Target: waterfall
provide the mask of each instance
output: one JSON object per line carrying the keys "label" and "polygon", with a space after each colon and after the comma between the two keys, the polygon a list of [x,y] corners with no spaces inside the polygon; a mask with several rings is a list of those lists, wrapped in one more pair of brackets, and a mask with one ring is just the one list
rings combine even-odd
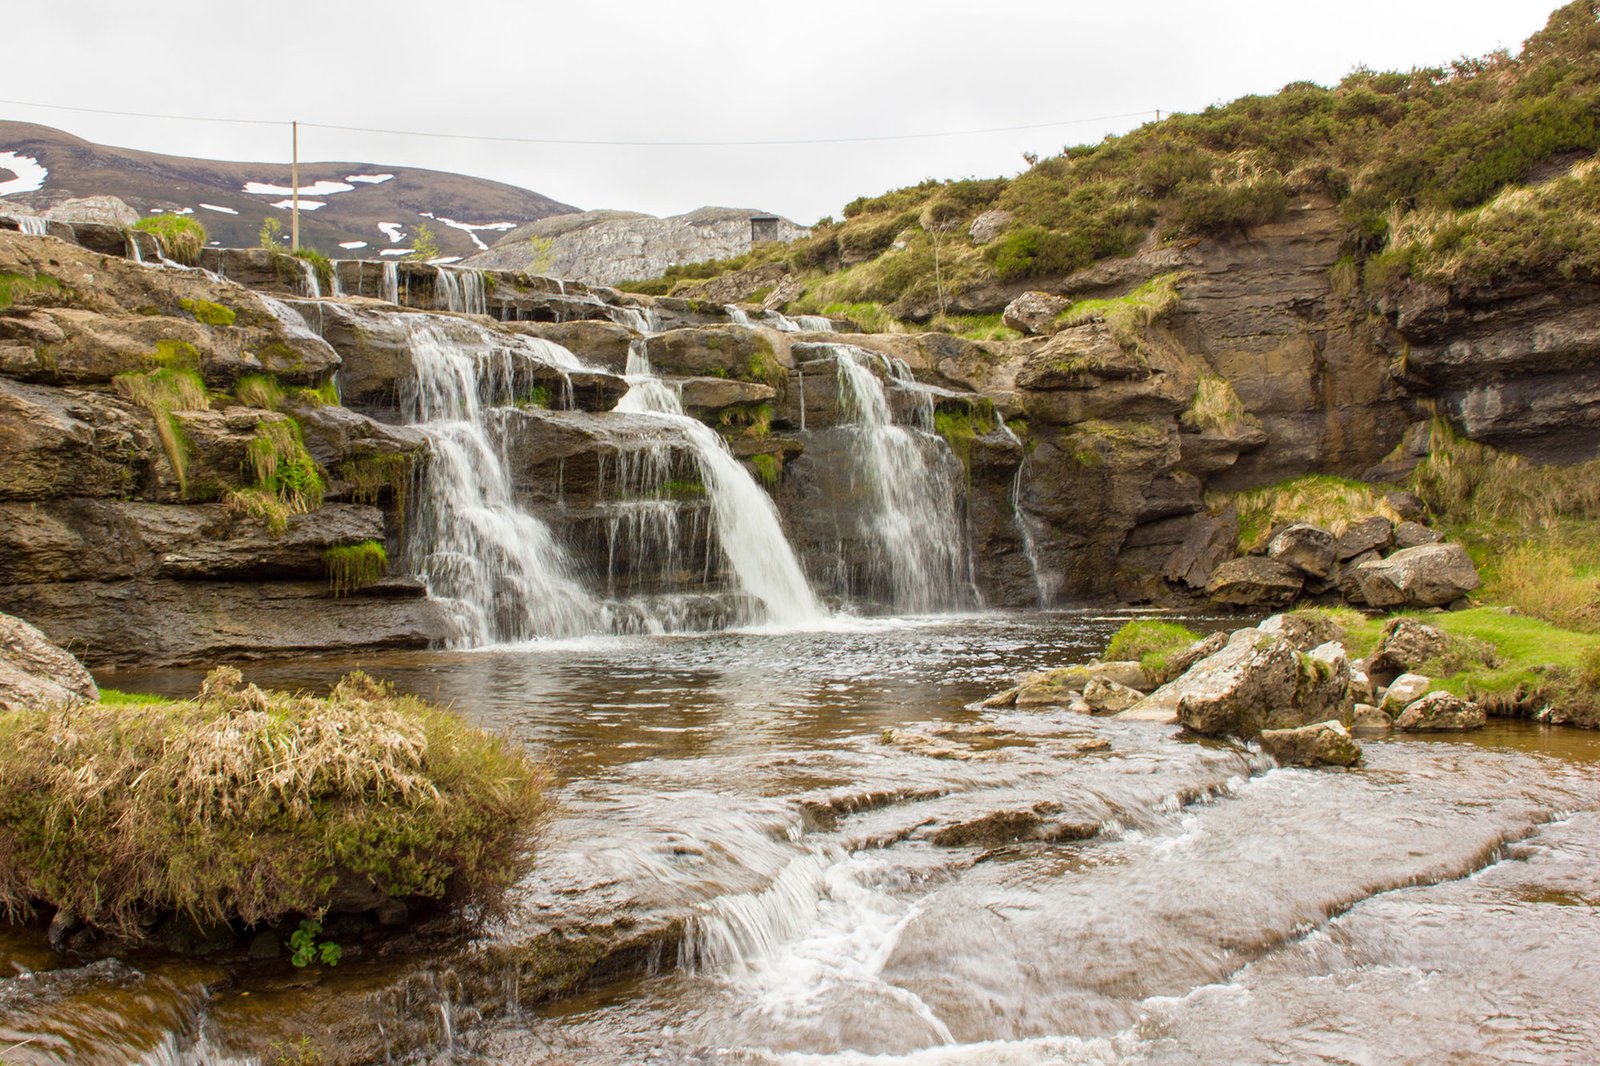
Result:
{"label": "waterfall", "polygon": [[832,321],[826,317],[814,315],[803,315],[792,318],[777,311],[766,311],[762,319],[781,332],[799,332],[804,331],[827,332],[835,332]]}
{"label": "waterfall", "polygon": [[125,251],[125,257],[135,263],[143,265],[144,260],[136,233],[131,231],[125,231],[124,235]]}
{"label": "waterfall", "polygon": [[679,395],[656,377],[640,345],[630,348],[627,371],[630,390],[616,405],[615,411],[650,416],[678,429],[692,450],[717,528],[719,545],[743,592],[761,603],[765,621],[781,625],[799,625],[817,622],[827,615],[816,599],[792,549],[784,535],[775,504],[734,457],[722,437],[700,421],[684,414]]}
{"label": "waterfall", "polygon": [[752,325],[752,321],[746,312],[734,305],[725,305],[724,309],[733,324],[748,327]]}
{"label": "waterfall", "polygon": [[383,268],[381,297],[385,301],[392,304],[400,303],[398,277],[398,263],[392,260],[387,260],[382,263]]}
{"label": "waterfall", "polygon": [[12,217],[17,224],[20,234],[27,236],[45,236],[47,232],[47,221],[43,216],[33,215],[17,215]]}
{"label": "waterfall", "polygon": [[343,287],[339,267],[344,260],[331,260],[331,295],[335,298],[343,298],[346,294]]}
{"label": "waterfall", "polygon": [[615,306],[610,309],[612,320],[642,334],[658,332],[660,328],[659,315],[653,307],[641,309],[628,306]]}
{"label": "waterfall", "polygon": [[314,264],[308,260],[295,257],[300,273],[300,295],[307,298],[320,299],[322,295],[320,283]]}
{"label": "waterfall", "polygon": [[473,314],[488,314],[484,274],[478,270],[438,266],[436,270],[434,300],[436,307],[453,312]]}
{"label": "waterfall", "polygon": [[[605,609],[577,580],[573,563],[546,525],[516,505],[507,461],[501,445],[499,413],[485,403],[497,391],[493,361],[488,376],[475,353],[454,342],[425,315],[409,315],[410,349],[417,376],[401,396],[405,417],[427,435],[433,450],[408,544],[408,563],[427,585],[430,595],[443,601],[455,619],[459,641],[466,646],[593,633],[610,628]],[[536,354],[554,355],[555,345],[544,345]]]}
{"label": "waterfall", "polygon": [[[962,493],[959,464],[943,439],[933,432],[933,394],[915,382],[905,364],[851,346],[831,343],[822,347],[836,363],[842,422],[836,431],[848,436],[850,468],[846,473],[851,496],[859,502],[854,518],[865,552],[865,579],[873,596],[885,598],[898,611],[928,611],[971,605],[978,602],[961,511]],[[896,424],[884,384],[871,370],[873,362],[883,366],[896,391],[912,394],[914,427]]]}

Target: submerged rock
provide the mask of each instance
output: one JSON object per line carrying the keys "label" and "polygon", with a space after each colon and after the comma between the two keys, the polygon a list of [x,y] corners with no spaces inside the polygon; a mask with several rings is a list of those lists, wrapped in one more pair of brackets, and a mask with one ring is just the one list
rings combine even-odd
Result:
{"label": "submerged rock", "polygon": [[38,629],[23,620],[0,613],[0,710],[12,711],[78,702],[93,702],[99,699],[98,689],[88,670],[71,654],[54,644]]}
{"label": "submerged rock", "polygon": [[1395,728],[1401,731],[1462,731],[1484,727],[1487,715],[1481,706],[1441,690],[1436,690],[1411,703],[1395,722]]}
{"label": "submerged rock", "polygon": [[1340,721],[1326,721],[1292,729],[1266,730],[1259,735],[1262,749],[1282,765],[1352,767],[1361,761],[1362,755],[1360,747]]}

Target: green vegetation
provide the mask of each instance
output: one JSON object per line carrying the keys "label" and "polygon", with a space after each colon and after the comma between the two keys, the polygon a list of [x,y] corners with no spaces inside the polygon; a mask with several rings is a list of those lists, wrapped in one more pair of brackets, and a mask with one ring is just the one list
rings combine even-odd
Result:
{"label": "green vegetation", "polygon": [[156,215],[140,220],[133,228],[154,234],[161,245],[166,257],[188,266],[198,266],[200,254],[206,245],[207,233],[203,225],[191,216],[167,213]]}
{"label": "green vegetation", "polygon": [[383,544],[373,539],[354,544],[335,546],[325,550],[321,557],[327,572],[330,588],[334,596],[343,596],[382,579],[387,572],[388,564],[387,552]]}
{"label": "green vegetation", "polygon": [[514,399],[513,406],[519,409],[549,409],[551,405],[552,394],[549,385],[540,384],[532,386]]}
{"label": "green vegetation", "polygon": [[700,499],[706,497],[706,487],[700,480],[684,479],[671,479],[662,483],[658,494],[665,498],[684,501]]}
{"label": "green vegetation", "polygon": [[340,877],[366,880],[388,898],[466,899],[491,908],[528,864],[528,841],[548,814],[544,772],[512,743],[478,730],[457,717],[357,673],[345,677],[326,699],[258,690],[229,667],[213,671],[195,701],[26,711],[0,717],[0,908],[15,919],[41,905],[67,910],[93,927],[139,938],[152,916],[181,913],[201,922],[271,923],[294,915],[320,917]]}
{"label": "green vegetation", "polygon": [[209,409],[209,401],[203,381],[195,370],[165,364],[149,371],[122,374],[113,377],[113,385],[124,397],[146,409],[152,416],[159,439],[182,493],[188,492],[187,472],[191,449],[175,412]]}
{"label": "green vegetation", "polygon": [[333,287],[334,271],[332,261],[324,254],[314,248],[303,247],[292,253],[294,257],[309,263],[314,271],[321,291],[325,294],[330,293]]}
{"label": "green vegetation", "polygon": [[168,338],[157,342],[155,350],[145,356],[146,363],[152,367],[172,369],[180,369],[198,372],[201,366],[201,358],[199,350],[190,342]]}
{"label": "green vegetation", "polygon": [[1274,527],[1300,522],[1308,523],[1338,535],[1343,533],[1351,521],[1378,514],[1398,523],[1400,517],[1384,499],[1385,489],[1367,483],[1328,475],[1304,476],[1235,495],[1214,497],[1210,502],[1215,512],[1230,503],[1237,507],[1240,521],[1239,549],[1242,553],[1262,547]]}
{"label": "green vegetation", "polygon": [[278,252],[286,250],[282,224],[276,217],[266,217],[258,231],[258,243],[261,248],[269,251]]}
{"label": "green vegetation", "polygon": [[290,418],[259,422],[246,449],[246,465],[254,480],[252,487],[277,500],[291,513],[304,513],[320,508],[325,489],[322,472],[304,447],[298,424]]}
{"label": "green vegetation", "polygon": [[780,456],[768,453],[761,453],[750,457],[749,462],[760,482],[770,488],[776,486],[781,478],[783,464]]}
{"label": "green vegetation", "polygon": [[51,276],[42,274],[34,275],[0,272],[0,310],[4,310],[12,306],[15,301],[34,295],[46,294],[61,295],[64,291],[64,286],[59,280]]}
{"label": "green vegetation", "polygon": [[1188,409],[1180,417],[1181,426],[1198,432],[1211,431],[1230,432],[1256,421],[1253,416],[1249,415],[1231,383],[1219,375],[1203,373],[1198,380],[1196,394]]}
{"label": "green vegetation", "polygon": [[272,411],[278,411],[284,403],[285,395],[275,376],[267,374],[243,376],[235,385],[234,394],[238,401],[243,404]]}
{"label": "green vegetation", "polygon": [[529,240],[531,259],[527,270],[529,274],[542,275],[549,271],[553,263],[553,239],[531,236]]}
{"label": "green vegetation", "polygon": [[765,440],[770,434],[770,425],[773,414],[773,407],[768,401],[755,404],[738,404],[723,409],[718,416],[718,426],[725,431],[741,427],[743,436],[758,440]]}
{"label": "green vegetation", "polygon": [[155,704],[167,704],[180,702],[170,698],[152,694],[127,692],[115,689],[99,688],[100,703],[106,706],[141,706]]}
{"label": "green vegetation", "polygon": [[290,961],[296,968],[303,968],[314,963],[335,967],[342,957],[342,948],[335,942],[318,939],[323,931],[321,923],[309,918],[302,920],[289,939],[291,954]]}
{"label": "green vegetation", "polygon": [[1176,286],[1184,279],[1183,273],[1170,273],[1152,279],[1124,296],[1104,299],[1090,299],[1077,302],[1057,315],[1056,322],[1065,328],[1091,321],[1103,321],[1120,345],[1130,351],[1136,349],[1140,332],[1171,310],[1181,299]]}
{"label": "green vegetation", "polygon": [[232,309],[220,304],[200,299],[185,298],[180,298],[180,306],[187,311],[200,323],[215,327],[227,327],[235,324],[236,314]]}
{"label": "green vegetation", "polygon": [[336,467],[336,476],[350,485],[350,496],[355,502],[376,505],[386,493],[392,499],[403,523],[406,510],[406,501],[417,469],[417,454],[412,452],[401,452],[357,456],[347,459]]}
{"label": "green vegetation", "polygon": [[[1178,114],[1095,144],[1067,148],[1012,178],[924,182],[846,204],[843,220],[824,219],[800,242],[757,248],[736,259],[675,267],[667,278],[628,286],[638,291],[666,292],[679,279],[707,277],[781,261],[808,283],[795,308],[813,311],[834,303],[879,303],[891,319],[927,321],[949,299],[993,283],[1065,275],[1106,258],[1128,254],[1150,238],[1170,242],[1231,234],[1281,218],[1294,198],[1325,197],[1340,209],[1352,268],[1395,241],[1371,277],[1378,282],[1401,271],[1453,281],[1556,270],[1592,279],[1597,261],[1594,174],[1589,169],[1525,195],[1505,190],[1600,149],[1600,35],[1595,0],[1577,0],[1558,9],[1516,57],[1502,52],[1404,72],[1354,71],[1331,88],[1298,81],[1271,95],[1248,96],[1192,114]],[[995,209],[1008,213],[995,238],[974,247],[965,235],[976,216]]]}
{"label": "green vegetation", "polygon": [[312,407],[339,406],[341,402],[337,384],[332,375],[314,387],[296,387],[291,395],[296,402]]}
{"label": "green vegetation", "polygon": [[1199,634],[1179,624],[1148,619],[1138,619],[1126,623],[1113,637],[1106,649],[1104,660],[1109,661],[1138,660],[1146,673],[1154,677],[1164,676],[1168,658],[1174,653],[1185,650],[1201,638]]}
{"label": "green vegetation", "polygon": [[994,431],[998,426],[999,420],[991,402],[984,401],[956,410],[939,410],[934,413],[934,430],[944,438],[970,475],[971,465],[971,447],[974,440]]}
{"label": "green vegetation", "polygon": [[441,256],[442,252],[432,228],[425,223],[419,223],[415,230],[412,243],[412,251],[406,258],[413,261],[427,262]]}

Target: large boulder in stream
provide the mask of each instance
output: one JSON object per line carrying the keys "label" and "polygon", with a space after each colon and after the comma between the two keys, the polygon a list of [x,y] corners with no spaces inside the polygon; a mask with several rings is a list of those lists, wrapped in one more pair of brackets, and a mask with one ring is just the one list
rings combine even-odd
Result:
{"label": "large boulder in stream", "polygon": [[1350,767],[1359,763],[1362,756],[1360,747],[1344,724],[1336,720],[1317,723],[1292,729],[1262,731],[1259,739],[1263,750],[1281,765]]}
{"label": "large boulder in stream", "polygon": [[[1220,650],[1202,660],[1150,698],[1161,696],[1176,706],[1176,720],[1192,732],[1213,736],[1255,737],[1264,729],[1292,728],[1332,718],[1343,721],[1350,716],[1349,667],[1340,646],[1332,643],[1302,654],[1284,637],[1253,628],[1236,631]],[[1142,705],[1132,709],[1128,714],[1137,718]]]}
{"label": "large boulder in stream", "polygon": [[1400,731],[1423,732],[1464,731],[1484,727],[1487,715],[1481,706],[1442,690],[1436,690],[1409,704],[1395,722],[1395,728]]}
{"label": "large boulder in stream", "polygon": [[40,630],[20,619],[0,613],[0,711],[17,711],[76,702],[93,702],[99,699],[98,689],[87,669],[69,653],[51,642]]}

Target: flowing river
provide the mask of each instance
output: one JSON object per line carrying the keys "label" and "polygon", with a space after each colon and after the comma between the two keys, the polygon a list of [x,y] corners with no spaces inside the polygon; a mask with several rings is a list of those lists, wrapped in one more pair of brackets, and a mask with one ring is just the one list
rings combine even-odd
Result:
{"label": "flowing river", "polygon": [[[444,1063],[1504,1063],[1593,1061],[1600,1036],[1600,736],[1503,722],[1468,737],[1367,741],[1367,766],[1355,772],[1278,769],[1244,749],[1178,739],[1173,729],[1037,709],[980,710],[973,704],[1022,672],[1096,655],[1130,612],[1065,611],[853,621],[810,632],[751,630],[699,636],[607,637],[488,650],[364,658],[361,667],[546,752],[560,780],[560,810],[506,913],[467,933],[440,919],[389,944],[354,936],[338,968],[295,972],[286,962],[206,961],[151,954],[84,964],[50,953],[38,926],[0,933],[0,1049],[6,1062],[418,1061]],[[246,677],[265,686],[323,688],[355,662],[304,661],[246,665]],[[602,974],[575,993],[543,1001],[527,983],[565,950]],[[118,688],[191,695],[199,674],[167,670],[102,677]],[[1197,628],[1233,627],[1238,620],[1198,618]],[[288,1057],[320,1043],[325,1060]]]}

